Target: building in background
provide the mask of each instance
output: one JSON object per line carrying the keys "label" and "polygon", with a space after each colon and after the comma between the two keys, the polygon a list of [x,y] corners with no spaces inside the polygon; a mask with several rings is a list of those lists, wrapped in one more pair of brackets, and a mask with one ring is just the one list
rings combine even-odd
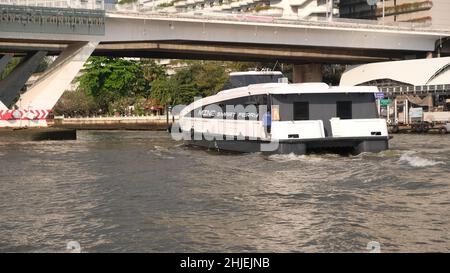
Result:
{"label": "building in background", "polygon": [[241,13],[283,17],[287,18],[292,17],[298,18],[315,17],[326,17],[332,14],[337,16],[338,12],[338,8],[332,8],[332,0],[140,0],[140,4],[145,8],[163,10],[161,11],[190,13],[203,12]]}
{"label": "building in background", "polygon": [[369,5],[367,0],[339,0],[339,16],[342,18],[368,19],[375,20],[377,19],[376,14],[377,5]]}
{"label": "building in background", "polygon": [[[402,22],[423,23],[438,28],[450,28],[450,0],[377,0],[339,0],[339,8],[340,18],[374,19],[383,20],[387,23],[392,22]],[[369,3],[373,3],[375,5],[369,5]]]}

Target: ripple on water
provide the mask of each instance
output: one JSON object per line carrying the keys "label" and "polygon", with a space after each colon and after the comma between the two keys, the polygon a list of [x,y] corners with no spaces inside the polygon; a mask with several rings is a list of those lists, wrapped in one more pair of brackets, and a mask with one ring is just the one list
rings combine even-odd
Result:
{"label": "ripple on water", "polygon": [[391,143],[392,149],[379,153],[366,153],[355,156],[344,156],[324,154],[298,155],[272,155],[223,153],[181,146],[163,132],[80,132],[80,139],[76,141],[26,143],[2,145],[0,150],[0,216],[0,251],[63,251],[68,241],[79,241],[83,251],[159,251],[163,252],[186,251],[194,252],[217,251],[284,251],[355,252],[366,251],[368,241],[379,241],[383,252],[402,251],[450,251],[448,230],[450,223],[449,201],[450,186],[448,169],[450,138],[435,136],[397,135]]}

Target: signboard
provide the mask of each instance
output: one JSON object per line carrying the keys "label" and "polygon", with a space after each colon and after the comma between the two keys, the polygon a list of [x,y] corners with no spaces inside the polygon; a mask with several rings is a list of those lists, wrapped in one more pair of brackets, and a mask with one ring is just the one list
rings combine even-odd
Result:
{"label": "signboard", "polygon": [[378,0],[367,0],[367,4],[371,6],[373,6],[377,4]]}
{"label": "signboard", "polygon": [[[18,4],[12,5],[0,5],[0,32],[15,32],[38,33],[63,34],[88,35],[105,35],[105,10],[78,9],[50,7],[30,6],[22,6]],[[46,1],[52,3],[67,2],[65,1]],[[14,1],[17,2],[26,2],[24,1]],[[45,6],[46,2],[42,1]],[[5,1],[1,1],[3,4]],[[31,1],[29,1],[31,6]]]}
{"label": "signboard", "polygon": [[410,118],[422,118],[423,116],[423,108],[410,108],[409,113]]}
{"label": "signboard", "polygon": [[375,97],[375,98],[380,99],[384,99],[384,93],[380,92],[378,93],[374,93]]}
{"label": "signboard", "polygon": [[381,99],[380,102],[380,106],[389,106],[387,105],[391,104],[392,100],[388,99]]}

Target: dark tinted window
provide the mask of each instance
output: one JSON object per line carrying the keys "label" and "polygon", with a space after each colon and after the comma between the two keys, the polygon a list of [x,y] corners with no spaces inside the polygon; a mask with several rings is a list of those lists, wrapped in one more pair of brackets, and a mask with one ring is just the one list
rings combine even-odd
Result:
{"label": "dark tinted window", "polygon": [[260,75],[236,75],[230,76],[228,81],[227,82],[224,87],[224,90],[246,86],[253,84],[266,83],[277,83],[279,78],[283,78],[283,75],[277,74],[273,75],[267,74],[262,74]]}
{"label": "dark tinted window", "polygon": [[309,120],[309,103],[307,102],[294,102],[293,108],[294,114],[293,113],[294,120]]}
{"label": "dark tinted window", "polygon": [[350,101],[338,101],[337,103],[336,101],[337,107],[336,116],[340,118],[341,119],[352,119],[352,102]]}

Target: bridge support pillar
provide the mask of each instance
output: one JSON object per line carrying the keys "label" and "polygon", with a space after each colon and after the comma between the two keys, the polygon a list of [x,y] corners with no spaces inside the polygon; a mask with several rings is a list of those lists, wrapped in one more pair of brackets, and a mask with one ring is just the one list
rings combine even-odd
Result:
{"label": "bridge support pillar", "polygon": [[304,64],[302,65],[294,65],[293,70],[293,82],[295,83],[316,82],[322,82],[322,65],[320,64]]}
{"label": "bridge support pillar", "polygon": [[37,80],[35,84],[28,89],[20,98],[21,104],[20,109],[36,108],[48,110],[52,109],[64,92],[81,69],[86,61],[98,44],[98,42],[80,42],[68,46],[51,65],[45,73]]}
{"label": "bridge support pillar", "polygon": [[[12,58],[12,55],[4,55],[0,57],[0,73],[2,73],[5,68]],[[7,110],[7,108],[0,100],[0,110]]]}
{"label": "bridge support pillar", "polygon": [[6,55],[0,56],[0,73],[2,73],[4,69],[5,69],[7,65],[10,61],[12,59],[13,55],[8,54]]}
{"label": "bridge support pillar", "polygon": [[42,60],[48,53],[45,51],[37,51],[26,56],[17,67],[2,80],[0,82],[0,99],[6,106],[10,106],[18,96],[20,91],[24,86],[27,81],[38,66]]}
{"label": "bridge support pillar", "polygon": [[58,57],[43,74],[25,93],[21,95],[16,105],[18,110],[0,111],[0,127],[40,127],[47,126],[46,117],[75,77],[82,68],[86,61],[98,44],[98,42],[80,42],[68,46]]}

